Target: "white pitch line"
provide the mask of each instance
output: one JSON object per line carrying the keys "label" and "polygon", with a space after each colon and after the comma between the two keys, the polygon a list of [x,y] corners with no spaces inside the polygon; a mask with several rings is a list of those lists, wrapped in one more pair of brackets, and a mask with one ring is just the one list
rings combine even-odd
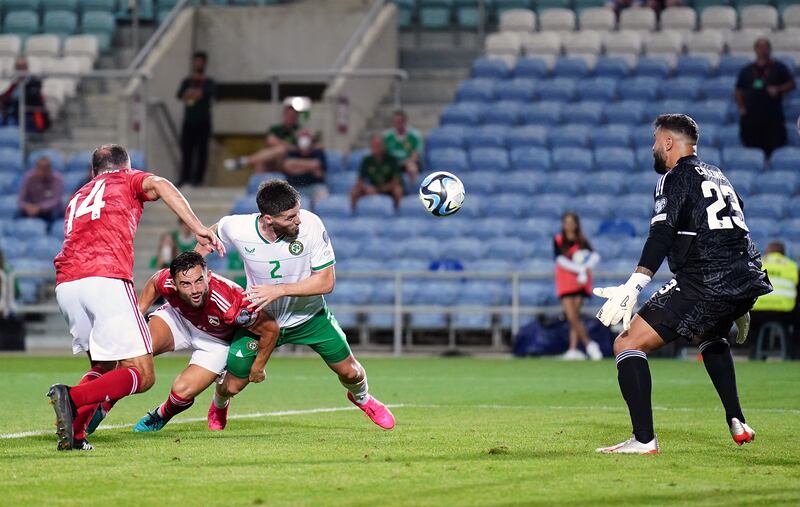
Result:
{"label": "white pitch line", "polygon": [[[471,405],[412,404],[404,404],[386,404],[390,408],[431,408],[435,409],[450,408],[484,409],[495,410],[578,410],[622,411],[626,410],[626,406],[561,406],[481,404]],[[309,409],[301,409],[251,413],[247,414],[235,414],[228,416],[230,420],[317,414],[356,410],[355,406],[348,407],[325,407]],[[54,434],[54,430],[39,430],[14,433],[0,434],[0,439],[15,439],[33,436],[41,436]],[[715,411],[716,408],[692,407],[672,407],[654,406],[653,411],[675,411],[682,412]],[[776,413],[800,415],[800,409],[760,408],[746,409],[747,412]],[[195,417],[178,419],[169,423],[172,425],[207,421],[207,417]],[[134,427],[132,423],[104,425],[97,431]]]}

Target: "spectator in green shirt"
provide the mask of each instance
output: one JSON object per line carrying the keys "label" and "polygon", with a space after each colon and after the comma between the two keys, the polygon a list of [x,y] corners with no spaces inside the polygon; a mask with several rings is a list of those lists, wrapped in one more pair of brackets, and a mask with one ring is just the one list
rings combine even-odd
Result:
{"label": "spectator in green shirt", "polygon": [[411,185],[415,186],[420,170],[420,154],[422,150],[422,135],[417,129],[408,126],[406,113],[402,110],[396,110],[393,115],[392,120],[393,127],[385,131],[383,139],[387,150],[400,164],[407,175]]}
{"label": "spectator in green shirt", "polygon": [[361,197],[367,195],[385,194],[394,198],[396,208],[403,197],[402,170],[398,162],[392,155],[388,153],[382,137],[376,134],[371,137],[370,143],[371,153],[362,160],[359,177],[351,192],[351,203],[354,209],[357,202]]}
{"label": "spectator in green shirt", "polygon": [[224,164],[224,169],[231,171],[237,170],[249,165],[254,167],[256,172],[265,172],[271,170],[280,171],[283,162],[288,152],[297,150],[297,137],[299,129],[298,112],[290,105],[283,107],[282,122],[269,127],[265,140],[265,147],[257,152],[250,155],[237,158],[225,159]]}
{"label": "spectator in green shirt", "polygon": [[178,219],[178,227],[169,232],[162,235],[159,244],[157,254],[151,258],[150,266],[153,270],[168,267],[173,259],[179,254],[184,252],[193,250],[197,243],[196,239],[187,224]]}

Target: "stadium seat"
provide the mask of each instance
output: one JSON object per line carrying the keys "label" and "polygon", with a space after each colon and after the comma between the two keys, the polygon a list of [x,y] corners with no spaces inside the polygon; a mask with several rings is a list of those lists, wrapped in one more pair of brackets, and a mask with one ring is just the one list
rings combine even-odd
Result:
{"label": "stadium seat", "polygon": [[10,233],[11,236],[24,242],[31,238],[46,236],[47,230],[47,222],[36,218],[21,218],[15,220],[13,227],[10,231],[5,231],[6,234]]}
{"label": "stadium seat", "polygon": [[398,215],[402,217],[420,218],[425,216],[425,209],[421,206],[418,195],[407,195],[402,199],[397,211]]}
{"label": "stadium seat", "polygon": [[589,147],[591,128],[586,125],[564,125],[552,129],[549,136],[549,140],[552,148],[575,147]]}
{"label": "stadium seat", "polygon": [[520,304],[524,306],[544,306],[558,303],[555,293],[553,284],[551,282],[537,281],[525,281],[520,284],[519,292]]}
{"label": "stadium seat", "polygon": [[494,98],[494,85],[495,81],[491,79],[481,78],[469,79],[465,80],[460,83],[456,92],[456,99],[461,102],[491,102]]}
{"label": "stadium seat", "polygon": [[336,194],[349,194],[352,188],[355,184],[358,178],[358,172],[354,171],[352,172],[344,172],[339,174],[334,178],[328,179],[328,188],[331,193]]}
{"label": "stadium seat", "polygon": [[704,80],[701,85],[701,95],[708,99],[720,99],[729,98],[728,102],[733,98],[735,86],[736,77],[727,75]]}
{"label": "stadium seat", "polygon": [[355,212],[357,216],[373,218],[387,218],[395,216],[394,203],[391,197],[387,195],[369,195],[363,197],[357,201]]}
{"label": "stadium seat", "polygon": [[317,202],[315,206],[315,212],[321,216],[340,217],[346,217],[350,216],[352,211],[349,196],[345,195],[332,195],[322,200]]}
{"label": "stadium seat", "polygon": [[719,145],[723,148],[730,147],[736,147],[741,146],[741,142],[739,132],[739,128],[738,124],[722,126],[717,132]]}
{"label": "stadium seat", "polygon": [[[645,107],[644,102],[637,100],[623,100],[619,102],[610,102],[605,104],[603,114],[607,121],[611,123],[634,125],[638,124],[643,120]],[[624,81],[619,88],[620,94],[626,93]]]}
{"label": "stadium seat", "polygon": [[585,79],[578,82],[577,87],[577,94],[580,100],[585,101],[590,100],[594,100],[611,102],[616,98],[618,80],[610,77],[596,77],[589,79]]}
{"label": "stadium seat", "polygon": [[646,101],[654,101],[658,96],[660,82],[660,78],[649,76],[639,76],[623,80],[619,85],[618,92],[620,99]]}
{"label": "stadium seat", "polygon": [[472,171],[497,171],[504,172],[508,170],[510,166],[507,152],[503,149],[493,148],[477,148],[469,150],[469,162]]}
{"label": "stadium seat", "polygon": [[630,149],[626,148],[608,147],[602,147],[596,149],[594,153],[595,162],[600,169],[607,170],[618,170],[629,172],[634,171],[636,166],[634,152]]}
{"label": "stadium seat", "polygon": [[475,125],[479,123],[480,115],[485,108],[484,104],[472,102],[462,102],[446,105],[439,122],[443,125],[453,124],[460,125]]}
{"label": "stadium seat", "polygon": [[496,99],[502,100],[525,101],[530,101],[534,99],[536,92],[536,80],[527,78],[516,78],[502,81],[496,84],[494,90]]}
{"label": "stadium seat", "polygon": [[561,124],[564,104],[562,102],[546,101],[542,101],[524,105],[520,113],[523,123],[537,125],[550,126]]}
{"label": "stadium seat", "polygon": [[756,148],[748,148],[732,147],[722,149],[722,161],[724,165],[723,170],[748,170],[757,172],[763,170],[765,160],[763,151]]}
{"label": "stadium seat", "polygon": [[512,72],[513,77],[518,78],[527,78],[536,79],[546,77],[549,73],[549,68],[547,63],[544,59],[537,57],[528,57],[517,60]]}
{"label": "stadium seat", "polygon": [[788,5],[783,9],[781,17],[783,24],[786,29],[795,28],[800,28],[800,4],[791,4],[793,5]]}
{"label": "stadium seat", "polygon": [[710,61],[707,57],[700,55],[688,55],[679,57],[675,71],[677,76],[688,77],[707,78],[712,74],[714,69]]}
{"label": "stadium seat", "polygon": [[750,170],[740,170],[736,171],[725,171],[725,174],[729,181],[733,186],[737,193],[743,196],[748,196],[752,194],[756,188],[760,175]]}
{"label": "stadium seat", "polygon": [[664,79],[671,75],[673,71],[672,63],[662,55],[650,55],[639,59],[634,73],[638,76],[649,77]]}
{"label": "stadium seat", "polygon": [[510,129],[506,134],[506,143],[509,149],[527,146],[532,146],[545,147],[548,143],[547,128],[540,125],[526,125]]}
{"label": "stadium seat", "polygon": [[326,168],[327,174],[337,174],[343,172],[345,168],[344,161],[344,156],[340,152],[333,150],[325,150]]}
{"label": "stadium seat", "polygon": [[662,30],[667,30],[689,32],[695,30],[697,23],[697,17],[696,12],[692,7],[679,6],[677,7],[669,7],[660,12],[660,26]]}
{"label": "stadium seat", "polygon": [[530,196],[539,192],[543,187],[548,177],[544,172],[528,171],[512,171],[501,177],[496,182],[495,187],[496,191],[502,193],[517,193]]}
{"label": "stadium seat", "polygon": [[[632,127],[628,124],[608,124],[591,132],[592,144],[595,148],[611,147],[630,148],[632,144]],[[599,166],[601,159],[596,157]],[[616,103],[617,107],[620,107],[619,103]],[[635,123],[639,123],[637,118]]]}
{"label": "stadium seat", "polygon": [[[19,149],[12,147],[4,146],[6,147],[0,147],[0,172],[8,172],[18,174],[23,171],[22,159],[22,155]],[[7,128],[0,128],[0,133],[1,133]]]}
{"label": "stadium seat", "polygon": [[647,187],[644,191],[649,193],[649,195],[634,194],[617,198],[614,203],[614,212],[617,218],[630,221],[643,220],[647,220],[648,226],[653,210],[653,202],[652,195],[658,178],[653,173],[652,177],[630,179],[629,184],[636,184]]}
{"label": "stadium seat", "polygon": [[772,193],[776,194],[783,193],[787,195],[791,195],[796,193],[800,184],[800,177],[796,171],[797,168],[795,164],[794,170],[777,171],[773,170],[763,173],[757,181],[757,186],[760,193]]}
{"label": "stadium seat", "polygon": [[468,131],[465,138],[466,144],[469,148],[487,147],[496,148],[505,148],[505,138],[510,129],[506,126],[493,124],[491,125],[485,125]]}
{"label": "stadium seat", "polygon": [[575,124],[595,125],[602,122],[604,103],[597,101],[586,101],[566,104],[563,111],[563,119],[566,123]]}
{"label": "stadium seat", "polygon": [[485,57],[476,59],[472,64],[471,75],[474,78],[502,79],[508,76],[510,71],[504,60],[496,58],[491,58]]}
{"label": "stadium seat", "polygon": [[[549,70],[555,63],[555,61],[561,53],[562,47],[561,36],[556,32],[536,32],[522,35],[520,41],[520,45],[526,57],[537,59],[545,63],[545,70]],[[538,64],[529,70],[532,72],[539,72]],[[522,76],[525,74],[518,74],[515,70],[515,75]]]}
{"label": "stadium seat", "polygon": [[734,8],[726,5],[717,5],[704,8],[701,12],[700,17],[700,25],[703,30],[710,29],[717,29],[734,30],[737,26],[737,14]]}
{"label": "stadium seat", "polygon": [[606,56],[610,57],[621,58],[627,63],[629,68],[635,66],[642,51],[643,43],[641,34],[634,31],[619,31],[609,35],[605,39],[604,43]]}
{"label": "stadium seat", "polygon": [[[583,58],[568,56],[560,58],[557,60],[553,69],[553,76],[556,78],[582,78],[588,76],[590,69],[589,65]],[[568,98],[564,100],[570,100]]]}
{"label": "stadium seat", "polygon": [[660,56],[667,59],[668,61],[672,61],[676,55],[680,54],[683,50],[683,35],[680,31],[665,30],[661,30],[663,31],[650,33],[644,38],[643,42],[646,53],[651,56]]}
{"label": "stadium seat", "polygon": [[[598,172],[593,173],[591,177],[591,184],[586,187],[587,195],[614,195],[626,192],[627,178],[631,176],[621,171],[617,171],[616,168],[608,164],[603,164],[597,163]],[[595,157],[597,161],[597,155]]]}
{"label": "stadium seat", "polygon": [[631,71],[630,66],[625,58],[617,56],[601,56],[598,59],[593,70],[595,78],[610,78],[616,80],[618,80],[628,76]]}
{"label": "stadium seat", "polygon": [[83,13],[81,20],[81,32],[85,34],[95,35],[98,39],[99,47],[102,52],[108,51],[111,46],[111,40],[116,28],[116,22],[113,15],[109,12],[93,11]]}
{"label": "stadium seat", "polygon": [[[602,39],[599,33],[591,30],[579,31],[573,35],[564,39],[564,49],[567,55],[573,59],[577,58],[583,60],[591,69],[596,62],[598,56],[602,51]],[[581,77],[580,74],[575,77]]]}
{"label": "stadium seat", "polygon": [[552,166],[551,154],[549,150],[543,147],[522,147],[512,149],[510,156],[512,165],[515,170],[522,171],[526,171],[545,172],[550,170]]}
{"label": "stadium seat", "polygon": [[[40,32],[39,18],[37,12],[26,10],[20,10],[7,13],[3,21],[3,33],[16,35],[23,39]],[[8,9],[7,4],[5,9]]]}
{"label": "stadium seat", "polygon": [[770,161],[772,171],[797,171],[800,167],[800,148],[790,146],[786,146],[777,149],[773,152]]}
{"label": "stadium seat", "polygon": [[562,77],[541,81],[538,88],[539,95],[542,101],[570,101],[575,97],[576,82],[574,79]]}
{"label": "stadium seat", "polygon": [[574,11],[566,8],[549,8],[539,11],[539,25],[541,31],[554,31],[559,32],[574,31],[576,27],[576,17]]}
{"label": "stadium seat", "polygon": [[750,28],[768,30],[774,30],[778,27],[779,17],[777,9],[770,5],[747,5],[741,9],[741,27],[744,29]]}
{"label": "stadium seat", "polygon": [[645,109],[645,116],[648,118],[654,118],[660,114],[675,113],[689,114],[688,109],[690,102],[685,100],[672,99],[670,100],[664,100],[648,104]]}
{"label": "stadium seat", "polygon": [[[471,196],[474,194],[479,195],[490,195],[495,191],[496,185],[496,176],[494,173],[486,172],[468,172],[459,176],[465,188],[466,193]],[[504,182],[508,177],[504,175],[497,179]]]}
{"label": "stadium seat", "polygon": [[656,25],[656,18],[655,11],[649,7],[631,7],[621,11],[619,18],[619,30],[631,30],[647,32],[655,31]]}
{"label": "stadium seat", "polygon": [[579,20],[580,30],[612,31],[616,26],[616,17],[613,11],[602,6],[590,7],[585,8],[579,12]]}
{"label": "stadium seat", "polygon": [[[708,164],[721,168],[724,170],[728,170],[729,168],[723,166],[723,158],[721,150],[711,147],[706,146],[698,148],[698,154],[702,160]],[[753,170],[752,166],[750,169]]]}
{"label": "stadium seat", "polygon": [[357,173],[360,169],[362,161],[368,154],[368,150],[364,149],[357,149],[350,152],[347,157],[347,172],[353,173]]}
{"label": "stadium seat", "polygon": [[574,147],[566,148],[553,148],[553,165],[556,171],[575,171],[583,173],[594,170],[594,159],[592,151],[587,149]]}
{"label": "stadium seat", "polygon": [[32,168],[40,158],[45,157],[50,160],[53,170],[60,172],[63,172],[65,168],[64,154],[61,150],[53,149],[40,149],[32,152],[28,155],[27,164],[27,168]]}
{"label": "stadium seat", "polygon": [[663,82],[659,93],[664,99],[685,100],[696,100],[699,96],[701,83],[701,79],[694,77],[678,77]]}
{"label": "stadium seat", "polygon": [[785,217],[788,205],[788,197],[784,194],[760,194],[755,196],[750,196],[745,203],[746,216],[750,218],[760,218],[778,220]]}
{"label": "stadium seat", "polygon": [[[80,8],[81,12],[99,11],[102,12],[112,12],[116,10],[117,4],[117,0],[79,0]],[[167,4],[168,0],[159,0],[159,4]],[[176,3],[177,0],[172,0],[172,3]]]}
{"label": "stadium seat", "polygon": [[691,106],[691,110],[689,114],[701,125],[710,124],[722,125],[728,122],[730,116],[731,100],[708,100],[706,101],[698,101]]}
{"label": "stadium seat", "polygon": [[78,23],[77,15],[73,12],[67,11],[50,11],[45,13],[42,26],[43,30],[47,33],[57,35],[62,39],[75,33],[77,29]]}
{"label": "stadium seat", "polygon": [[535,218],[546,219],[552,219],[556,220],[560,219],[563,213],[574,200],[574,196],[570,196],[559,194],[546,194],[538,196],[536,199],[530,199],[528,205],[528,216]]}
{"label": "stadium seat", "polygon": [[720,59],[718,69],[719,76],[730,76],[735,78],[744,66],[748,64],[752,61],[752,58],[747,56],[723,55]]}
{"label": "stadium seat", "polygon": [[286,181],[286,176],[282,173],[273,172],[271,173],[258,173],[254,174],[249,178],[248,183],[246,187],[246,192],[249,194],[255,194],[258,190],[261,184],[266,181],[269,180],[279,179],[280,180]]}
{"label": "stadium seat", "polygon": [[494,103],[486,107],[480,116],[480,121],[484,124],[507,125],[514,125],[518,123],[520,117],[520,113],[523,103],[521,102],[509,100],[494,102]]}
{"label": "stadium seat", "polygon": [[725,38],[722,32],[718,30],[704,30],[702,31],[689,33],[686,42],[687,53],[691,55],[702,55],[706,56],[714,67],[719,63],[719,55],[723,53],[725,46]]}
{"label": "stadium seat", "polygon": [[536,13],[528,9],[510,9],[498,14],[499,24],[499,30],[502,32],[531,32],[535,31],[536,25]]}
{"label": "stadium seat", "polygon": [[60,252],[63,243],[57,239],[50,236],[42,236],[40,237],[33,237],[28,243],[28,250],[29,254],[32,259],[52,262],[53,258]]}
{"label": "stadium seat", "polygon": [[431,130],[425,140],[425,146],[427,150],[442,148],[462,148],[464,145],[464,139],[468,131],[465,127],[457,125],[445,125]]}
{"label": "stadium seat", "polygon": [[16,149],[19,148],[20,138],[19,129],[16,127],[6,126],[8,127],[0,127],[0,148],[12,148]]}

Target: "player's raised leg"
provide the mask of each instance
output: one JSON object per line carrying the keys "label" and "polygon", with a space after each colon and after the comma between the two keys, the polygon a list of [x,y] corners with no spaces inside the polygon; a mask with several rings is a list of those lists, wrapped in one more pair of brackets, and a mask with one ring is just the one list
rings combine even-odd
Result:
{"label": "player's raised leg", "polygon": [[601,453],[652,454],[659,452],[658,442],[654,432],[651,399],[651,377],[647,357],[648,353],[661,347],[664,343],[654,329],[643,319],[637,315],[632,319],[630,329],[618,336],[614,343],[619,386],[628,407],[633,429],[633,437],[614,446],[596,449]]}
{"label": "player's raised leg", "polygon": [[351,353],[345,360],[327,365],[338,375],[341,384],[347,389],[347,398],[367,415],[375,424],[384,429],[392,429],[395,425],[395,418],[389,409],[375,397],[369,394],[366,371]]}

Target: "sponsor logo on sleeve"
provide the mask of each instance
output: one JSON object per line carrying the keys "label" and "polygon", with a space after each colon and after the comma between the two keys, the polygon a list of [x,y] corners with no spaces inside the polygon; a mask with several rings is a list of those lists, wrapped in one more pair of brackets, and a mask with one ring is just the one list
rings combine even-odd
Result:
{"label": "sponsor logo on sleeve", "polygon": [[659,213],[663,211],[665,209],[667,202],[667,198],[665,197],[660,197],[655,201],[654,208],[655,213]]}

